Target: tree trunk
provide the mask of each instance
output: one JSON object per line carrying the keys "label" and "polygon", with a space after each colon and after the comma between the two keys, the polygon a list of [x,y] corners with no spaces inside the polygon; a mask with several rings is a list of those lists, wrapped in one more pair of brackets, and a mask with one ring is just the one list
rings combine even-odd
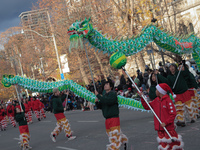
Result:
{"label": "tree trunk", "polygon": [[100,66],[101,71],[104,76],[104,78],[108,77],[106,75],[106,71],[105,71],[100,59],[97,53],[94,51],[94,53]]}
{"label": "tree trunk", "polygon": [[137,55],[136,53],[134,56],[136,67],[136,69],[140,69],[139,68],[136,57]]}
{"label": "tree trunk", "polygon": [[143,57],[143,53],[141,51],[138,55],[139,58],[137,59],[139,63],[139,68],[141,72],[144,72],[145,70],[145,65],[146,65]]}
{"label": "tree trunk", "polygon": [[76,52],[76,53],[78,57],[79,66],[81,73],[81,77],[82,75],[83,80],[87,86],[89,83],[89,81],[85,71],[84,68],[82,61],[77,51]]}
{"label": "tree trunk", "polygon": [[166,0],[164,0],[167,13],[169,23],[171,32],[173,32],[172,26],[170,18],[169,13],[167,6]]}

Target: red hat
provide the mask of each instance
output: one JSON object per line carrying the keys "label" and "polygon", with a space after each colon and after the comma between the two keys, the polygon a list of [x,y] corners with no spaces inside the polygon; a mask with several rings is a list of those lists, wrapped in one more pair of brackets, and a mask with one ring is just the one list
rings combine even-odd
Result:
{"label": "red hat", "polygon": [[173,98],[176,98],[176,96],[172,91],[170,87],[165,83],[160,83],[162,84],[158,84],[156,87],[156,88],[161,94],[166,95],[168,91],[169,92],[173,95]]}
{"label": "red hat", "polygon": [[131,90],[130,86],[128,89],[129,90]]}

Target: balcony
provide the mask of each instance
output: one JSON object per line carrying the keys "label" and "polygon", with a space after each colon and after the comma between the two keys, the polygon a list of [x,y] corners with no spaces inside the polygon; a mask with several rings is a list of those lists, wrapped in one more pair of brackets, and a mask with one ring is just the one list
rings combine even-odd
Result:
{"label": "balcony", "polygon": [[174,13],[177,14],[178,14],[187,10],[195,7],[200,5],[200,0],[177,0],[171,3],[169,4],[174,7]]}

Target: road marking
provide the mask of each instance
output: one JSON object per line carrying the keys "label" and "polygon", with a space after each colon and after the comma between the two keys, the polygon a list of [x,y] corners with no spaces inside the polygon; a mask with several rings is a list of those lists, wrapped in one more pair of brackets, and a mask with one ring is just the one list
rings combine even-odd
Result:
{"label": "road marking", "polygon": [[98,121],[76,121],[79,122],[100,122]]}
{"label": "road marking", "polygon": [[77,150],[75,149],[69,148],[57,146],[56,148],[68,150]]}
{"label": "road marking", "polygon": [[43,122],[52,122],[50,121],[40,121]]}
{"label": "road marking", "polygon": [[15,140],[20,140],[20,138],[12,138]]}
{"label": "road marking", "polygon": [[154,144],[157,142],[146,142],[144,143]]}

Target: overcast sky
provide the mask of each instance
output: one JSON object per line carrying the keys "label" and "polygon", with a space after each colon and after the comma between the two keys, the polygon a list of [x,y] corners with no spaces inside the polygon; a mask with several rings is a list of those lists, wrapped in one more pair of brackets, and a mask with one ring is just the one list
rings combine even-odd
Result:
{"label": "overcast sky", "polygon": [[20,22],[20,20],[19,16],[22,12],[26,11],[30,11],[32,7],[32,4],[36,4],[38,0],[0,0],[0,32],[4,32],[6,30],[11,27],[18,26],[19,26]]}

